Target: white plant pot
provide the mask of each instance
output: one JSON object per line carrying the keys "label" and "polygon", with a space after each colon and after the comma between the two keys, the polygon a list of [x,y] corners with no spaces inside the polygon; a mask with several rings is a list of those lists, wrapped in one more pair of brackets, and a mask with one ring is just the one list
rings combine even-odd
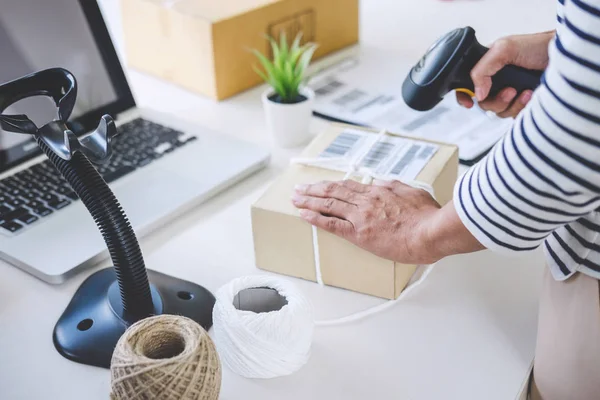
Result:
{"label": "white plant pot", "polygon": [[296,147],[307,143],[311,137],[309,128],[312,112],[312,107],[315,95],[314,91],[309,88],[304,88],[300,89],[300,94],[305,96],[306,100],[298,103],[290,104],[277,103],[268,99],[276,92],[271,88],[263,93],[262,98],[263,105],[265,112],[267,127],[274,142],[277,146],[287,148]]}

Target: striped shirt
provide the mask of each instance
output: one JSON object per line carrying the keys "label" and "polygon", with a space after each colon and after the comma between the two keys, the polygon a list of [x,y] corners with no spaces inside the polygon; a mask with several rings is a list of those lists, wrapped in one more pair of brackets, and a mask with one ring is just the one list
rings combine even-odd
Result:
{"label": "striped shirt", "polygon": [[513,127],[482,161],[468,171],[456,184],[454,198],[456,210],[467,229],[486,247],[500,252],[516,254],[543,246],[547,261],[555,279],[562,281],[578,271],[600,280],[600,0],[559,0],[557,19],[558,23],[556,36],[549,46],[550,61],[543,77],[541,86],[535,91],[531,101],[515,120]]}

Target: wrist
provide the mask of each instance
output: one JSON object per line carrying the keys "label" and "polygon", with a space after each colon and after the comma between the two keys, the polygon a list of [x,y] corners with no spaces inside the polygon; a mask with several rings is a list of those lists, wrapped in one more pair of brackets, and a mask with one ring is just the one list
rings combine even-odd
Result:
{"label": "wrist", "polygon": [[408,248],[410,253],[409,256],[412,261],[417,264],[431,264],[436,262],[444,257],[439,246],[441,242],[440,232],[437,225],[442,209],[437,206],[427,210],[422,210],[418,218],[418,222],[414,228]]}
{"label": "wrist", "polygon": [[441,208],[432,213],[429,218],[425,218],[422,233],[422,242],[427,250],[427,263],[434,263],[448,256],[473,252],[485,249],[463,224],[455,209],[452,201]]}
{"label": "wrist", "polygon": [[526,35],[517,35],[509,37],[509,41],[513,41],[517,50],[514,61],[515,65],[521,66],[529,69],[540,70],[546,69],[549,61],[548,48],[550,41],[555,37],[555,31],[548,31],[546,32],[537,33]]}
{"label": "wrist", "polygon": [[443,225],[440,223],[443,215],[443,208],[439,208],[430,214],[429,217],[423,220],[423,224],[421,232],[421,241],[427,255],[425,258],[424,263],[431,264],[439,261],[449,255],[448,252],[443,231]]}

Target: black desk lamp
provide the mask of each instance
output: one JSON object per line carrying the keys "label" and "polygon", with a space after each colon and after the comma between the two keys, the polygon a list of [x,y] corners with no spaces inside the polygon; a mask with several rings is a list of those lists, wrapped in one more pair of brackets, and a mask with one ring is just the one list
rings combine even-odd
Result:
{"label": "black desk lamp", "polygon": [[[201,286],[156,272],[146,270],[142,254],[135,234],[123,210],[109,187],[91,163],[106,162],[111,154],[110,141],[117,133],[115,124],[110,116],[104,114],[96,131],[79,138],[67,127],[67,121],[73,109],[77,94],[77,84],[74,75],[61,67],[33,73],[0,86],[0,126],[6,131],[33,135],[41,149],[71,186],[91,214],[104,239],[114,266],[94,273],[83,282],[55,326],[53,338],[56,349],[65,357],[77,362],[108,368],[115,345],[128,326],[139,320],[152,315],[167,314],[183,315],[194,320],[208,330],[212,324],[212,311],[215,300],[213,295]],[[58,110],[58,118],[39,128],[25,115],[6,115],[2,114],[7,107],[24,98],[41,95],[53,98]]]}

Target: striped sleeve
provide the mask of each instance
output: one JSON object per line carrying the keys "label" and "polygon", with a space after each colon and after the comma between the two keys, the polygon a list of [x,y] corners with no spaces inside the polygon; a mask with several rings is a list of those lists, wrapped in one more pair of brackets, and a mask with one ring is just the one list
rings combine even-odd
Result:
{"label": "striped sleeve", "polygon": [[564,15],[563,13],[565,0],[557,0],[557,20],[558,24],[562,24],[564,19]]}
{"label": "striped sleeve", "polygon": [[466,173],[455,185],[454,205],[463,223],[484,246],[498,251],[512,253],[535,249],[558,228],[577,220],[600,208],[600,0],[565,0],[559,6],[560,27],[549,48],[550,62],[540,87],[535,91],[531,101],[516,119],[513,127],[482,161]]}

